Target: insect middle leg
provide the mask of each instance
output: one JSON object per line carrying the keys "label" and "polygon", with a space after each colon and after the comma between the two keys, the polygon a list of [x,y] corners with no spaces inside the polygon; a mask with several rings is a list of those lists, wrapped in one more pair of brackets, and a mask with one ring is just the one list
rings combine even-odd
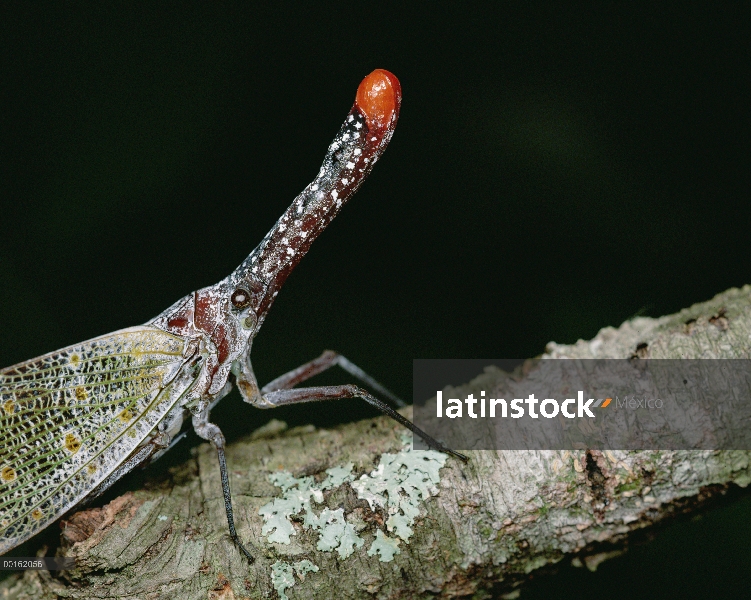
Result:
{"label": "insect middle leg", "polygon": [[[217,451],[219,462],[222,487],[227,519],[231,538],[251,563],[255,560],[253,555],[248,551],[238,537],[235,527],[227,467],[225,455],[225,439],[219,427],[209,421],[209,407],[207,404],[192,416],[192,423],[195,431],[201,438],[211,442]],[[247,545],[257,553],[257,549],[250,543]]]}

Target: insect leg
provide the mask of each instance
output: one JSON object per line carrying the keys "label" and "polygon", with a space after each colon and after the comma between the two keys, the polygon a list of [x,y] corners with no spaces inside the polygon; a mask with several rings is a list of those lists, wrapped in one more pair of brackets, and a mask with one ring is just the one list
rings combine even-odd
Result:
{"label": "insect leg", "polygon": [[[209,411],[207,406],[197,413],[193,415],[192,421],[194,429],[201,438],[209,441],[213,444],[217,451],[219,462],[223,494],[230,535],[233,541],[251,563],[255,561],[253,555],[248,551],[240,540],[235,529],[228,474],[224,450],[225,446],[225,439],[219,427],[209,422]],[[256,548],[250,543],[247,545],[257,553]]]}
{"label": "insect leg", "polygon": [[262,393],[292,388],[300,383],[328,369],[333,366],[337,365],[381,395],[386,397],[399,407],[403,407],[407,404],[359,367],[337,352],[326,350],[318,357],[284,374],[270,382],[261,389]]}
{"label": "insect leg", "polygon": [[169,447],[169,438],[163,434],[157,436],[148,444],[137,450],[123,462],[95,488],[91,491],[85,499],[86,503],[98,497],[108,489],[123,476],[139,466],[147,464],[153,456],[165,448]]}
{"label": "insect leg", "polygon": [[187,436],[187,430],[180,433],[173,439],[170,442],[167,446],[162,448],[159,452],[150,457],[149,462],[143,466],[146,466],[152,464],[158,460],[162,456],[169,451],[175,446],[183,439]]}
{"label": "insect leg", "polygon": [[266,405],[255,404],[263,408],[271,408],[285,405],[317,401],[351,398],[361,398],[391,418],[421,437],[429,446],[441,452],[448,453],[467,463],[468,458],[464,455],[448,448],[427,434],[384,402],[378,399],[358,386],[352,385],[342,385],[338,386],[327,386],[277,390],[262,394]]}

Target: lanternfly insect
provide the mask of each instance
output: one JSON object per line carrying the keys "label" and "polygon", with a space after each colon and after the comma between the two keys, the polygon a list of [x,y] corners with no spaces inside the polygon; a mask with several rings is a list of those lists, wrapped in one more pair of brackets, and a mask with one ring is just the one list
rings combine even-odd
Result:
{"label": "lanternfly insect", "polygon": [[156,458],[168,449],[189,415],[196,433],[217,449],[230,536],[251,562],[254,558],[237,537],[234,525],[222,431],[208,419],[211,407],[237,384],[244,401],[259,408],[330,399],[361,398],[425,439],[430,446],[466,460],[424,433],[382,401],[356,385],[292,388],[333,365],[338,365],[379,393],[402,403],[359,368],[331,351],[259,388],[249,358],[251,344],[281,286],[308,249],[366,177],[392,138],[401,102],[401,87],[395,75],[378,69],[361,81],[354,104],[330,147],[317,177],[295,200],[249,257],[224,280],[186,296],[145,325],[124,329],[0,370],[0,555],[23,542],[82,501],[97,496],[134,467]]}

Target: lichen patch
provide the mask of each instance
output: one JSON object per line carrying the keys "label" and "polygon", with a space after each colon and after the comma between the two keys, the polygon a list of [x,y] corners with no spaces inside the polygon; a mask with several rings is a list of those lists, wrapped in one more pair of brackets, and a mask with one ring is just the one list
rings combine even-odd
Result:
{"label": "lichen patch", "polygon": [[283,561],[276,561],[272,566],[272,576],[271,574],[272,583],[279,596],[280,600],[290,600],[286,594],[286,590],[294,586],[296,582],[294,576],[296,573],[303,582],[307,573],[319,571],[319,567],[308,560],[303,560],[290,564]]}
{"label": "lichen patch", "polygon": [[381,562],[390,562],[393,558],[395,554],[399,554],[401,551],[398,546],[399,544],[399,539],[387,537],[381,530],[376,530],[376,538],[367,552],[368,556],[373,556],[378,553]]}
{"label": "lichen patch", "polygon": [[380,507],[387,516],[385,522],[389,536],[376,527],[375,538],[367,553],[371,556],[378,554],[381,562],[390,562],[399,551],[399,539],[408,542],[414,532],[412,528],[424,501],[438,493],[439,472],[448,457],[440,452],[416,450],[405,447],[400,453],[382,455],[377,469],[354,480],[353,464],[328,469],[326,478],[318,484],[313,477],[296,478],[284,471],[271,474],[269,480],[282,489],[282,495],[263,506],[259,511],[265,522],[261,533],[268,536],[268,541],[290,545],[290,537],[297,534],[291,518],[302,516],[302,527],[319,532],[317,550],[338,552],[340,559],[346,559],[363,546],[365,541],[348,521],[343,508],[334,510],[324,507],[318,508],[313,505],[323,503],[323,491],[349,483],[360,499],[366,500],[373,511]]}

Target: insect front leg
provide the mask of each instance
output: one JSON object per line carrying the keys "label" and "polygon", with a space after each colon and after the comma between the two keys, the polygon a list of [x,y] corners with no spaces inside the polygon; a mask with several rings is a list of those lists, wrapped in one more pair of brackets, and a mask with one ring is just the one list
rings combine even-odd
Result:
{"label": "insect front leg", "polygon": [[318,357],[284,374],[270,382],[260,391],[263,393],[292,388],[302,382],[334,366],[338,366],[351,375],[355,377],[375,391],[391,400],[395,405],[401,408],[407,405],[403,400],[394,394],[362,369],[337,352],[326,350]]}
{"label": "insect front leg", "polygon": [[[195,431],[201,438],[211,442],[217,451],[219,462],[222,487],[226,512],[230,535],[234,542],[252,564],[255,560],[253,556],[240,541],[235,528],[228,473],[225,455],[225,438],[217,425],[209,422],[209,406],[205,404],[192,418],[192,423]],[[257,549],[249,542],[248,545],[257,554]]]}
{"label": "insect front leg", "polygon": [[248,357],[240,360],[233,369],[240,392],[246,402],[255,405],[263,401],[262,394],[267,392],[285,389],[289,389],[334,366],[338,366],[361,381],[380,394],[385,396],[400,408],[408,405],[404,401],[393,393],[362,369],[337,352],[326,350],[318,357],[276,378],[260,389]]}
{"label": "insect front leg", "polygon": [[[238,367],[234,371],[238,386],[245,401],[259,408],[273,408],[285,405],[328,400],[359,398],[364,400],[420,437],[431,447],[439,451],[450,454],[466,462],[468,458],[464,455],[448,448],[420,429],[387,404],[360,387],[354,385],[322,386],[291,389],[295,385],[301,383],[335,364],[342,364],[337,360],[345,358],[328,350],[321,356],[277,378],[265,386],[259,389],[249,358],[238,362]],[[346,361],[353,367],[364,374],[368,379],[372,379],[357,367]]]}

